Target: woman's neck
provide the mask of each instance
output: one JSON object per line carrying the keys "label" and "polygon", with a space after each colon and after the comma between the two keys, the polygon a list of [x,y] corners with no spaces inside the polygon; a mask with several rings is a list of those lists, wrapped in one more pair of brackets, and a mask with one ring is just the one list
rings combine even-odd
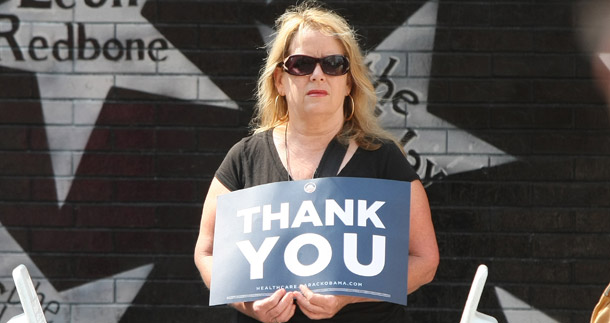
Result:
{"label": "woman's neck", "polygon": [[336,122],[321,122],[317,123],[289,121],[286,125],[287,137],[288,141],[295,147],[307,150],[325,150],[329,142],[338,134],[342,127],[342,123]]}
{"label": "woman's neck", "polygon": [[274,142],[282,163],[293,180],[309,179],[314,177],[320,160],[330,141],[334,138],[341,128],[340,125],[331,126],[327,123],[320,125],[303,127],[301,123],[289,122],[283,126],[277,127],[274,131]]}

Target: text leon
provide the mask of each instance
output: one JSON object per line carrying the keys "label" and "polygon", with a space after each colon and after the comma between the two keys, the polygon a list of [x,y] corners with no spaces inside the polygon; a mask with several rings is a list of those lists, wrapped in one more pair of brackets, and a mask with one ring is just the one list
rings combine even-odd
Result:
{"label": "text leon", "polygon": [[[279,210],[273,210],[271,205],[264,205],[238,210],[236,216],[243,219],[243,233],[251,233],[253,229],[264,231],[270,231],[273,225],[279,225],[279,229],[291,229],[298,228],[305,223],[318,227],[335,225],[335,218],[339,219],[346,227],[354,226],[365,227],[370,223],[377,229],[386,229],[377,212],[386,203],[382,201],[376,201],[369,205],[367,200],[358,200],[356,206],[353,199],[346,199],[342,208],[334,199],[326,199],[324,207],[323,220],[311,199],[303,201],[298,208],[291,223],[290,218],[290,203],[280,203]],[[297,276],[306,277],[318,274],[328,266],[333,256],[333,248],[327,239],[321,235],[313,233],[304,233],[294,238],[288,243],[284,252],[284,261],[287,269]],[[379,235],[372,235],[372,259],[370,264],[362,264],[358,261],[357,248],[357,233],[344,233],[343,240],[343,258],[346,268],[353,273],[360,276],[370,277],[378,275],[383,270],[385,263],[385,236]],[[250,265],[250,279],[262,279],[264,275],[264,263],[281,236],[271,236],[265,238],[257,250],[249,240],[237,241],[237,246]],[[311,245],[317,249],[318,253],[317,259],[312,264],[303,264],[298,258],[299,250],[306,245]],[[261,227],[253,228],[253,219],[255,215],[259,215],[262,221],[256,221]]]}

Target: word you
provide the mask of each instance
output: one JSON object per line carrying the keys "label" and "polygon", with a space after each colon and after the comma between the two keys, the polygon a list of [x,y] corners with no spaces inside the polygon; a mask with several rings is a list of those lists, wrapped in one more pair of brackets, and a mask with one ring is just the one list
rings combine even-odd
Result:
{"label": "word you", "polygon": [[[335,216],[347,227],[356,225],[360,227],[366,227],[369,222],[377,229],[386,229],[377,212],[386,202],[376,201],[369,205],[367,200],[358,200],[355,211],[355,201],[351,199],[346,199],[342,208],[334,199],[326,199],[324,213],[324,223],[312,201],[306,200],[301,203],[290,224],[290,203],[280,203],[279,212],[273,212],[271,205],[258,206],[244,209],[237,211],[236,217],[243,218],[243,233],[252,233],[254,215],[262,213],[261,231],[269,231],[276,220],[279,225],[279,229],[298,228],[307,222],[316,227],[323,226],[335,226]],[[317,233],[304,233],[293,238],[286,246],[283,259],[287,269],[295,275],[305,277],[316,275],[326,269],[333,257],[333,249],[328,239]],[[343,261],[347,269],[354,274],[366,277],[376,276],[382,271],[385,265],[385,251],[386,239],[383,235],[372,235],[372,259],[370,264],[364,265],[359,262],[357,250],[358,233],[343,233]],[[236,242],[237,246],[250,265],[250,279],[264,279],[264,263],[280,239],[280,236],[271,236],[265,238],[258,250],[247,240]],[[300,250],[307,245],[312,245],[317,251],[317,259],[309,264],[303,264],[298,257]]]}

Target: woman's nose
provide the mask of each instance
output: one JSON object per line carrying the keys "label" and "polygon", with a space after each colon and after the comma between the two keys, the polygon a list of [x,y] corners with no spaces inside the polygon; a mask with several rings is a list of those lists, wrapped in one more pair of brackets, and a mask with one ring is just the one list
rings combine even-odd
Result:
{"label": "woman's nose", "polygon": [[323,80],[325,79],[325,75],[320,64],[321,63],[316,63],[314,70],[311,75],[311,80]]}

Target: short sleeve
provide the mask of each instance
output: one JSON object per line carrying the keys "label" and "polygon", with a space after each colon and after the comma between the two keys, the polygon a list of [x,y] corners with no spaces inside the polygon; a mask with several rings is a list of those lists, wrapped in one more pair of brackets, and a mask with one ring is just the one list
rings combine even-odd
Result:
{"label": "short sleeve", "polygon": [[229,151],[225,157],[223,161],[215,173],[215,177],[226,187],[231,191],[234,191],[243,188],[243,184],[240,178],[242,177],[240,173],[243,168],[241,164],[242,164],[242,157],[244,142],[243,138],[242,140],[234,145]]}
{"label": "short sleeve", "polygon": [[400,148],[393,143],[385,143],[383,148],[387,149],[386,165],[385,170],[388,173],[384,174],[391,179],[406,181],[410,181],[409,182],[420,179],[416,172],[408,161],[406,157],[400,149]]}

